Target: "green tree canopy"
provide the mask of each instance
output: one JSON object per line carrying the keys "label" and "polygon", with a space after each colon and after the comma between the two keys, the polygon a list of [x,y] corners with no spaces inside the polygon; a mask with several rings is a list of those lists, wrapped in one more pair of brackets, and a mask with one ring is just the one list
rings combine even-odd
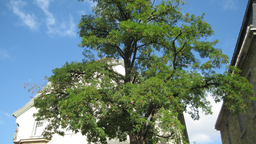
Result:
{"label": "green tree canopy", "polygon": [[[221,49],[213,48],[218,41],[207,41],[202,39],[211,36],[214,32],[209,24],[203,20],[204,15],[198,16],[181,13],[181,6],[185,4],[182,0],[162,0],[158,6],[154,0],[93,0],[97,3],[93,10],[95,15],[83,15],[78,26],[82,41],[80,46],[84,48],[85,61],[80,63],[76,62],[67,63],[61,68],[54,69],[53,74],[49,79],[51,85],[42,90],[40,95],[35,101],[34,106],[40,110],[36,115],[38,120],[48,120],[49,124],[44,133],[45,138],[50,138],[53,133],[63,134],[60,128],[67,129],[87,135],[88,141],[106,143],[107,139],[112,139],[116,138],[123,142],[129,136],[131,144],[156,143],[160,141],[166,142],[170,139],[179,142],[183,127],[177,117],[184,112],[188,112],[194,120],[199,119],[199,107],[207,114],[212,114],[210,103],[206,98],[206,92],[211,92],[215,102],[225,101],[226,107],[235,113],[245,110],[247,102],[243,100],[242,96],[253,100],[251,86],[247,80],[239,75],[240,70],[229,65],[223,74],[219,74],[213,71],[228,63],[228,56],[222,53]],[[117,63],[113,59],[122,59],[124,63],[125,75],[118,74],[113,68]],[[95,61],[92,51],[97,51],[99,57],[108,57],[99,61]],[[161,53],[156,56],[156,52]]]}

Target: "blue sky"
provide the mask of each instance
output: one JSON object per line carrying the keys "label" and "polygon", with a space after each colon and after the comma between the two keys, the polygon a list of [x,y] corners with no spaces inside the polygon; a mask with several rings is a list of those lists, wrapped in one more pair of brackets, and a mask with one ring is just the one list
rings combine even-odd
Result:
{"label": "blue sky", "polygon": [[[43,83],[44,76],[51,76],[53,68],[61,67],[67,61],[81,61],[83,57],[82,53],[83,49],[77,46],[81,40],[77,33],[78,29],[77,26],[82,14],[92,14],[92,6],[96,4],[90,1],[79,2],[75,0],[63,0],[59,1],[55,0],[0,0],[0,54],[0,94],[1,98],[0,103],[0,127],[1,143],[6,144],[11,144],[16,127],[15,119],[11,114],[26,104],[34,94],[30,94],[27,90],[23,88],[23,83]],[[188,12],[192,14],[199,15],[205,12],[205,20],[210,24],[215,31],[215,35],[206,40],[213,40],[218,39],[219,41],[216,47],[221,48],[225,54],[232,58],[233,53],[240,29],[247,4],[247,0],[188,0],[189,6],[183,6],[183,13]],[[185,114],[189,136],[191,142],[195,141],[200,144],[221,144],[220,133],[213,128],[221,106],[221,102],[217,104],[213,103],[213,115],[207,116],[202,115],[200,121],[194,121]]]}

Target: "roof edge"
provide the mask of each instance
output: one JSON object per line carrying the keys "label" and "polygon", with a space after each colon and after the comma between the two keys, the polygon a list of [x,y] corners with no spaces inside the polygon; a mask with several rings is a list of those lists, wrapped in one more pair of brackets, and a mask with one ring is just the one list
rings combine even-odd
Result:
{"label": "roof edge", "polygon": [[240,30],[237,41],[233,55],[231,61],[230,65],[234,66],[239,52],[241,48],[241,43],[242,45],[243,37],[242,39],[243,32],[245,32],[247,27],[247,23],[249,19],[250,12],[252,11],[252,3],[255,3],[256,1],[254,0],[249,0],[248,2],[244,16]]}
{"label": "roof edge", "polygon": [[[34,99],[35,99],[41,95],[41,93],[39,93],[35,95],[29,102],[19,109],[14,112],[13,111],[12,117],[13,115],[16,119],[17,118],[28,110],[32,107],[33,107],[34,103]],[[122,59],[117,60],[113,59],[111,61],[107,61],[107,63],[112,64],[118,64],[116,65],[121,64],[124,68],[124,60]],[[47,87],[51,85],[51,82],[48,82],[43,88],[42,90],[46,89]]]}
{"label": "roof edge", "polygon": [[[21,108],[15,111],[15,113],[14,111],[12,115],[16,118],[17,118],[28,110],[32,107],[33,107],[34,103],[34,99],[35,99],[41,95],[41,93],[36,94],[26,105],[25,105]],[[51,82],[49,82],[41,89],[43,90],[47,88],[51,85]]]}
{"label": "roof edge", "polygon": [[217,119],[216,123],[215,124],[215,128],[216,130],[220,130],[220,123],[222,119],[224,111],[224,105],[225,107],[224,102],[224,100],[218,116]]}

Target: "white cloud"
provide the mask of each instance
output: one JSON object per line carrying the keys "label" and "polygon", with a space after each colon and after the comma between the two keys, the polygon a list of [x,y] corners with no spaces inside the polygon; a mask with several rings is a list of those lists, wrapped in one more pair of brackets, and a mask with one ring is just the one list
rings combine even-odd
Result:
{"label": "white cloud", "polygon": [[37,18],[36,17],[32,12],[32,14],[26,13],[20,9],[24,6],[28,4],[27,3],[20,0],[11,0],[10,5],[10,6],[13,11],[13,13],[17,15],[21,20],[22,24],[27,26],[31,29],[33,30],[37,30],[38,26],[39,26],[37,22],[36,21]]}
{"label": "white cloud", "polygon": [[1,49],[0,47],[0,59],[11,59],[11,60],[15,59],[15,57],[11,57],[8,52],[4,49]]}
{"label": "white cloud", "polygon": [[49,9],[50,0],[37,0],[35,1],[38,7],[41,8],[47,17],[46,20],[46,24],[49,25],[53,25],[57,22],[56,21],[52,13],[49,12],[48,7]]}
{"label": "white cloud", "polygon": [[193,143],[194,141],[198,144],[209,144],[213,142],[221,142],[220,133],[220,132],[215,129],[215,125],[220,109],[222,105],[222,102],[216,104],[214,101],[214,99],[208,95],[207,100],[211,102],[212,106],[212,110],[213,114],[211,115],[206,115],[200,111],[200,119],[195,121],[191,118],[189,114],[185,113],[184,115],[188,132],[190,142]]}
{"label": "white cloud", "polygon": [[0,113],[1,113],[8,117],[12,117],[11,116],[10,114],[6,112],[0,111]]}
{"label": "white cloud", "polygon": [[57,23],[57,21],[53,14],[49,11],[50,1],[51,0],[35,0],[35,2],[40,9],[42,9],[46,16],[46,24],[48,29],[47,33],[49,34],[53,34],[62,36],[66,36],[75,37],[76,33],[76,25],[73,21],[73,18],[70,14],[70,18],[69,21],[65,21],[61,23]]}
{"label": "white cloud", "polygon": [[236,9],[237,8],[236,5],[236,0],[223,0],[221,3],[224,9]]}
{"label": "white cloud", "polygon": [[73,21],[73,18],[70,14],[70,20],[65,22],[60,23],[62,24],[52,26],[48,26],[48,33],[51,34],[56,34],[62,36],[66,36],[75,37],[76,35],[76,25]]}
{"label": "white cloud", "polygon": [[97,3],[98,2],[94,2],[91,0],[87,0],[85,1],[89,3],[91,7],[95,6]]}
{"label": "white cloud", "polygon": [[81,10],[76,12],[80,15],[85,15],[87,13],[83,10]]}
{"label": "white cloud", "polygon": [[204,134],[198,134],[200,133],[196,134],[189,140],[192,142],[196,142],[198,144],[207,144],[211,142],[213,142],[213,141],[208,135]]}
{"label": "white cloud", "polygon": [[4,119],[3,116],[4,115],[6,115],[4,116],[10,118],[12,116],[10,114],[6,112],[0,111],[0,124],[4,124],[5,123],[3,119]]}
{"label": "white cloud", "polygon": [[4,124],[4,122],[1,118],[0,116],[0,124]]}
{"label": "white cloud", "polygon": [[97,2],[93,2],[93,0],[82,0],[79,2],[83,2],[84,5],[88,5],[89,2],[89,5],[93,8],[95,5],[96,7]]}
{"label": "white cloud", "polygon": [[7,51],[3,49],[0,49],[0,59],[3,59],[10,58],[10,57]]}

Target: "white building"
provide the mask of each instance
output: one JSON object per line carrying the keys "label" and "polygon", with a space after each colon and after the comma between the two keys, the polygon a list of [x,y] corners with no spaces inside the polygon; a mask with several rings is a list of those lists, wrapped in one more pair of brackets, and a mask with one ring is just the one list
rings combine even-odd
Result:
{"label": "white building", "polygon": [[[34,99],[38,97],[41,94],[37,94],[34,98],[29,101],[26,105],[16,111],[12,114],[16,119],[17,129],[16,129],[13,141],[16,144],[47,144],[72,144],[70,143],[79,144],[87,144],[86,136],[82,136],[82,135],[83,134],[79,133],[76,134],[70,131],[65,131],[65,133],[64,137],[57,134],[54,135],[50,141],[46,139],[42,138],[41,134],[46,126],[46,122],[39,121],[35,121],[35,117],[32,115],[38,111],[34,106],[33,108],[34,100]],[[125,71],[123,61],[120,60],[120,65],[115,66],[114,69],[119,73],[123,75],[125,74]],[[108,142],[110,143],[108,144],[128,144],[129,142],[130,141],[124,142],[118,142],[118,140],[112,140]]]}
{"label": "white building", "polygon": [[[35,121],[35,117],[33,117],[33,114],[38,112],[38,111],[34,106],[33,108],[34,100],[34,99],[38,97],[41,94],[39,93],[24,106],[16,111],[12,114],[16,119],[17,129],[16,129],[13,141],[16,144],[68,144],[72,144],[70,143],[79,144],[87,144],[86,136],[84,136],[80,133],[76,134],[70,131],[65,131],[65,135],[63,136],[57,135],[59,134],[54,134],[51,140],[44,139],[41,135],[44,129],[47,125],[46,120],[45,122],[41,121]],[[117,72],[123,75],[125,75],[124,63],[122,59],[117,62],[121,65],[116,65],[114,68]],[[112,140],[108,142],[110,143],[108,144],[130,144],[129,140],[125,142],[120,142],[117,140]],[[181,120],[181,123],[185,124],[184,118],[182,114],[181,119],[179,116],[179,120]],[[188,139],[186,128],[185,130],[185,134]],[[111,61],[114,62],[116,61]]]}

